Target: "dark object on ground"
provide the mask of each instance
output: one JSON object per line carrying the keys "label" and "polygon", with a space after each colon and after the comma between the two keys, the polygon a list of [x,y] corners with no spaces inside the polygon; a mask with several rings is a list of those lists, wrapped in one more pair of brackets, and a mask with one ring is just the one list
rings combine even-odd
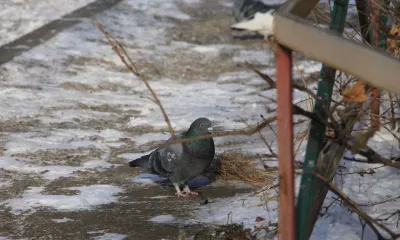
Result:
{"label": "dark object on ground", "polygon": [[233,239],[238,240],[244,240],[251,239],[248,237],[248,233],[249,232],[244,229],[242,224],[237,224],[233,223],[235,224],[230,224],[218,226],[218,228],[214,229],[208,229],[202,230],[196,233],[193,239],[196,240],[229,240]]}
{"label": "dark object on ground", "polygon": [[233,30],[242,30],[253,31],[258,33],[264,36],[264,39],[271,40],[273,36],[273,23],[274,15],[277,9],[281,7],[282,4],[270,5],[264,3],[259,0],[235,0],[234,4],[233,11],[234,16],[237,23],[232,25],[231,28]]}
{"label": "dark object on ground", "polygon": [[271,10],[277,10],[283,4],[276,4],[272,5],[266,4],[259,0],[234,0],[233,14],[236,21],[237,22],[241,22],[241,21],[253,19],[255,15],[257,12],[264,13],[265,13]]}

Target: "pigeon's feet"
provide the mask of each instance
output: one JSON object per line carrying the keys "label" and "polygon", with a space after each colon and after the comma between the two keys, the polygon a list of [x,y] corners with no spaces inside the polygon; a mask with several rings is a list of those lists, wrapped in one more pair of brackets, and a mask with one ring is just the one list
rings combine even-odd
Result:
{"label": "pigeon's feet", "polygon": [[185,197],[186,198],[191,197],[191,195],[184,192],[178,192],[175,194],[179,197]]}
{"label": "pigeon's feet", "polygon": [[190,191],[188,192],[184,191],[185,193],[190,195],[191,196],[198,196],[198,193],[196,192]]}
{"label": "pigeon's feet", "polygon": [[[174,184],[174,186],[176,190],[176,195],[179,197],[190,197],[194,196],[190,194],[190,189],[186,185],[183,191],[180,190],[179,184]],[[189,189],[189,193],[185,190]]]}
{"label": "pigeon's feet", "polygon": [[183,192],[185,192],[185,193],[190,195],[191,196],[198,196],[198,193],[196,192],[191,191],[188,185],[185,185],[184,190],[183,188]]}

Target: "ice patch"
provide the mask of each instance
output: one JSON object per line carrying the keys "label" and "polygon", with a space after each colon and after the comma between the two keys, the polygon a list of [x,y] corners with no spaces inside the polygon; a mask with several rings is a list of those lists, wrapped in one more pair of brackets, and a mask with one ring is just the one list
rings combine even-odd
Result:
{"label": "ice patch", "polygon": [[2,5],[0,9],[0,46],[12,41],[31,31],[40,27],[66,14],[95,1],[96,0],[70,0],[66,5],[64,0],[41,0],[29,1],[12,0],[8,1],[2,1]]}
{"label": "ice patch", "polygon": [[272,53],[264,50],[263,51],[257,50],[240,50],[235,55],[233,59],[234,62],[244,63],[245,62],[249,62],[256,65],[264,65],[275,64],[274,61],[274,57]]}
{"label": "ice patch", "polygon": [[192,50],[203,54],[207,54],[207,55],[215,57],[219,55],[219,49],[217,47],[213,46],[197,46],[193,48],[192,49]]}
{"label": "ice patch", "polygon": [[126,3],[130,5],[134,8],[138,10],[142,11],[149,15],[160,16],[175,18],[181,20],[189,20],[190,16],[180,11],[174,2],[167,1],[163,0],[154,0],[150,1],[144,0],[127,0]]}
{"label": "ice patch", "polygon": [[[227,83],[240,80],[246,80],[256,76],[255,75],[255,74],[251,72],[245,71],[242,71],[238,72],[229,72],[220,74],[220,75],[217,80],[217,82],[222,83]],[[263,82],[265,82],[264,79]]]}
{"label": "ice patch", "polygon": [[68,218],[65,217],[61,219],[52,219],[54,222],[59,223],[63,223],[73,221],[75,220]]}
{"label": "ice patch", "polygon": [[99,236],[93,237],[90,239],[95,240],[122,240],[127,238],[127,235],[120,234],[114,233],[106,233],[106,234]]}
{"label": "ice patch", "polygon": [[174,216],[170,215],[161,215],[154,217],[148,220],[149,221],[159,223],[168,223],[173,222],[176,218]]}
{"label": "ice patch", "polygon": [[0,179],[0,188],[4,188],[8,187],[12,185],[12,182],[9,180],[4,180]]}
{"label": "ice patch", "polygon": [[170,134],[168,133],[148,133],[141,135],[130,138],[139,146],[153,141],[165,141],[169,139],[170,138]]}
{"label": "ice patch", "polygon": [[188,4],[197,4],[201,2],[201,0],[182,0],[183,3]]}
{"label": "ice patch", "polygon": [[45,195],[41,193],[44,189],[44,187],[31,187],[23,193],[21,197],[7,200],[2,203],[0,203],[6,207],[10,207],[13,214],[18,215],[28,211],[29,212],[34,212],[40,208],[52,208],[58,211],[79,211],[90,210],[99,205],[107,204],[118,201],[118,199],[115,195],[124,191],[119,187],[108,185],[89,185],[91,186],[74,187],[66,188],[69,190],[76,190],[80,192],[76,195],[69,196],[65,195]]}
{"label": "ice patch", "polygon": [[54,180],[61,177],[68,177],[72,176],[77,171],[88,171],[96,169],[102,170],[101,169],[109,168],[114,166],[118,166],[118,164],[111,164],[107,162],[100,160],[96,160],[87,162],[83,164],[83,167],[65,166],[56,165],[40,166],[31,163],[26,159],[22,158],[0,157],[0,168],[10,171],[16,172],[29,173],[34,173],[41,174],[45,179],[50,180]]}
{"label": "ice patch", "polygon": [[300,79],[309,76],[310,74],[319,72],[321,69],[322,64],[320,62],[309,60],[304,60],[300,61],[296,61],[294,64],[293,69],[293,78],[297,78]]}
{"label": "ice patch", "polygon": [[[256,223],[256,217],[263,217],[265,222],[269,222],[270,221],[275,222],[278,216],[278,212],[276,210],[279,204],[275,201],[269,201],[267,205],[259,205],[262,200],[263,196],[255,197],[250,197],[247,195],[242,194],[234,197],[224,199],[220,199],[215,202],[211,205],[206,207],[202,207],[197,213],[195,220],[196,221],[204,223],[214,223],[218,224],[231,223],[243,223],[245,228],[253,228]],[[267,208],[269,209],[269,213],[267,212]]]}

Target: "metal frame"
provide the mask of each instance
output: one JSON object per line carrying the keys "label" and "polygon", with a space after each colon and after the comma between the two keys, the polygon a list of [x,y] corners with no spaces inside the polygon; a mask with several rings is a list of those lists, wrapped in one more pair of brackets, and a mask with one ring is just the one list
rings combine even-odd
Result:
{"label": "metal frame", "polygon": [[280,205],[279,220],[280,239],[289,240],[294,240],[296,232],[295,229],[295,193],[293,150],[293,126],[292,103],[292,61],[291,50],[288,49],[281,45],[278,45],[276,49],[276,56],[277,78],[276,84],[277,90],[277,104],[278,148],[279,170],[279,201]]}
{"label": "metal frame", "polygon": [[304,19],[318,3],[318,0],[290,0],[283,5],[274,16],[274,37],[278,43],[283,45],[292,50],[300,51],[312,59],[323,62],[332,67],[351,74],[368,83],[376,87],[398,94],[400,94],[400,83],[399,79],[400,73],[400,61],[389,55],[376,49],[363,45],[337,35],[332,31],[313,26]]}

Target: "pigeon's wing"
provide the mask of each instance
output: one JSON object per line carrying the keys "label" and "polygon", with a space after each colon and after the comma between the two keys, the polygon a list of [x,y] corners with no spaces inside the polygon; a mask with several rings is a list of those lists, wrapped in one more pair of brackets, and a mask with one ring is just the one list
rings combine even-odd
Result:
{"label": "pigeon's wing", "polygon": [[[151,154],[150,158],[151,164],[153,171],[162,175],[167,176],[174,172],[178,165],[179,167],[181,157],[183,153],[183,148],[181,143],[169,145],[158,149]],[[176,137],[178,139],[185,137],[183,134],[177,134]],[[166,144],[170,143],[173,139],[171,138],[166,141]]]}
{"label": "pigeon's wing", "polygon": [[[162,166],[166,171],[170,172],[174,172],[174,171],[182,162],[183,148],[182,143],[178,143],[176,144],[172,144],[167,146],[162,149],[159,150],[160,160]],[[183,135],[176,135],[176,139],[180,139],[184,137]],[[172,141],[171,137],[167,142],[168,143]]]}

